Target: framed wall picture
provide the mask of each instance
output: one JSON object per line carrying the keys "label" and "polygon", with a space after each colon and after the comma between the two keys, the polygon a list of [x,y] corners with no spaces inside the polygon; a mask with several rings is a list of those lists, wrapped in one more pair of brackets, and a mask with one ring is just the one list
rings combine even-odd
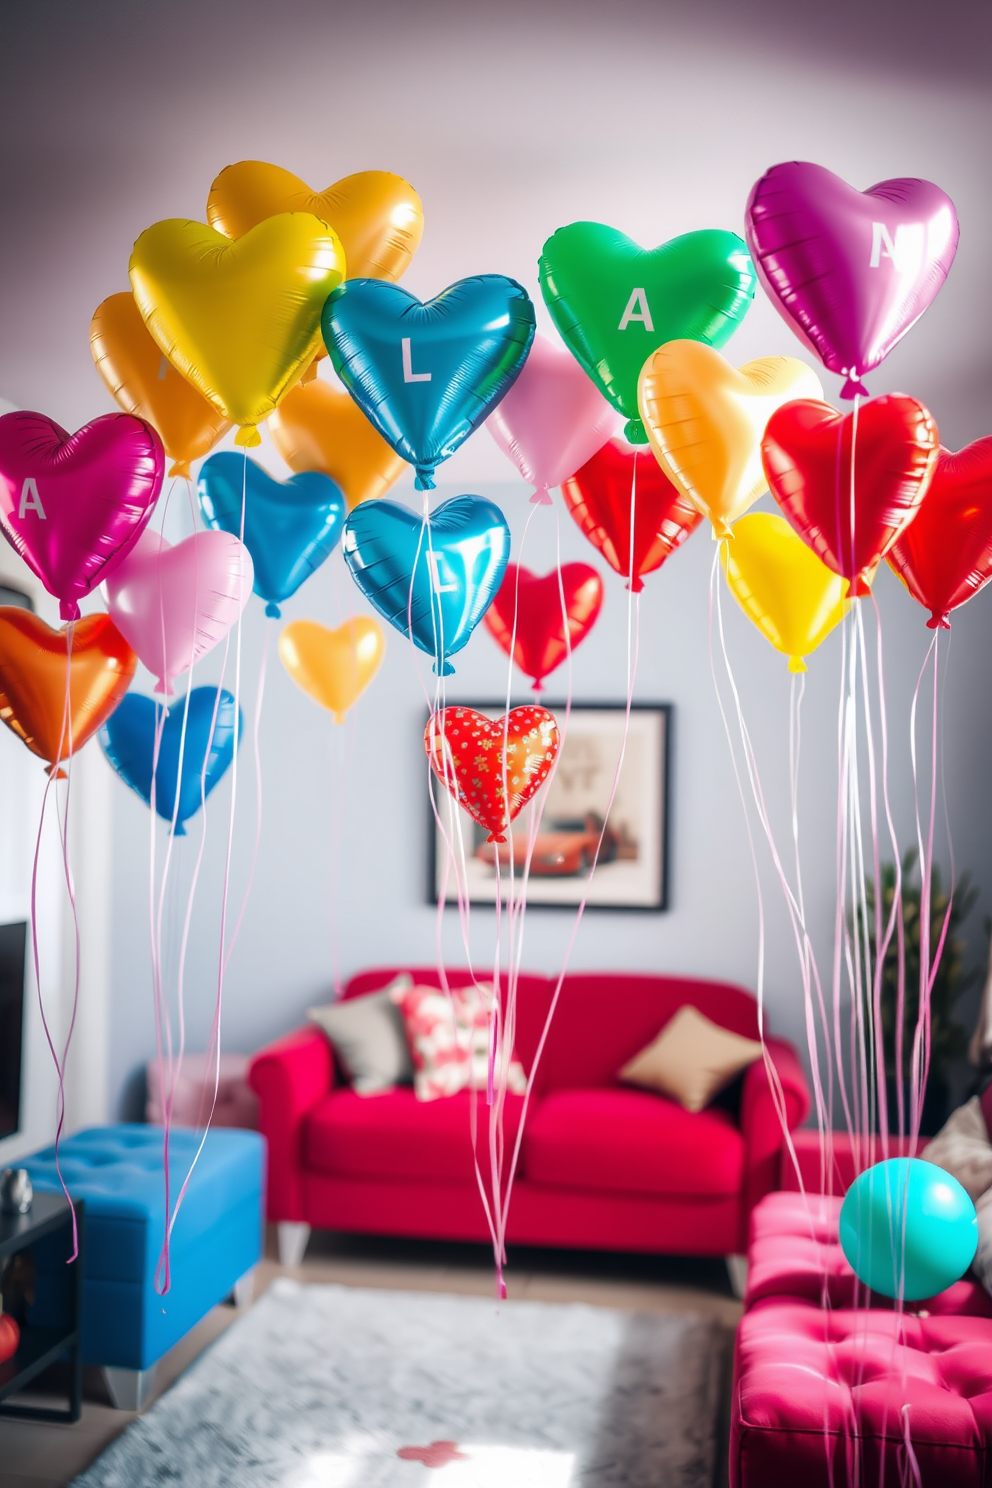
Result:
{"label": "framed wall picture", "polygon": [[[660,911],[667,907],[668,765],[672,710],[669,704],[636,704],[632,707],[621,771],[595,871],[591,871],[624,740],[625,711],[624,704],[573,704],[565,739],[553,777],[513,825],[515,871],[518,881],[525,856],[531,810],[544,808],[533,855],[527,894],[528,907],[577,907],[584,895],[589,909]],[[495,846],[434,778],[434,794],[444,831],[430,814],[429,901],[436,903],[443,890],[447,903],[457,903],[456,867],[450,862],[445,837],[464,858],[464,881],[471,904],[495,904],[497,889]],[[503,715],[506,704],[471,704],[478,711],[494,719]],[[509,875],[509,843],[501,846],[501,877]],[[561,722],[565,704],[545,703]]]}

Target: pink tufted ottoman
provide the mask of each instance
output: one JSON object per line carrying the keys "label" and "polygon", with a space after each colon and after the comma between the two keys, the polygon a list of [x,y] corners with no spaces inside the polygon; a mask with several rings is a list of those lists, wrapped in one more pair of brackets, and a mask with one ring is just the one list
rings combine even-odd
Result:
{"label": "pink tufted ottoman", "polygon": [[[211,1122],[212,1126],[258,1129],[258,1102],[246,1079],[250,1056],[226,1052],[220,1056],[220,1075],[216,1101]],[[172,1113],[173,1123],[178,1126],[198,1127],[203,1125],[211,1109],[216,1065],[203,1054],[185,1054],[176,1084]],[[146,1121],[154,1125],[162,1122],[163,1101],[160,1086],[158,1060],[151,1060],[146,1067],[147,1087]]]}

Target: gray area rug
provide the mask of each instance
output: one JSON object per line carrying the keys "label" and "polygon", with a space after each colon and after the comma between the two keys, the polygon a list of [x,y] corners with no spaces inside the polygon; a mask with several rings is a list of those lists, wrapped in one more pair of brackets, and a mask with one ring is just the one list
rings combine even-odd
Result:
{"label": "gray area rug", "polygon": [[172,1388],[74,1483],[80,1488],[385,1488],[712,1488],[725,1334],[714,1319],[523,1302],[495,1303],[471,1297],[356,1289],[279,1280],[245,1317],[233,1325]]}

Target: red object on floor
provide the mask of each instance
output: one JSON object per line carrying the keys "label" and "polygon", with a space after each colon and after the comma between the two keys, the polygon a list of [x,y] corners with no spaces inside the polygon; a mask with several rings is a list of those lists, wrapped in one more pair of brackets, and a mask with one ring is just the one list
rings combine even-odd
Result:
{"label": "red object on floor", "polygon": [[403,1460],[416,1461],[431,1469],[443,1467],[454,1461],[462,1461],[469,1460],[467,1454],[458,1450],[456,1443],[444,1440],[433,1442],[426,1447],[406,1446],[398,1449],[396,1455]]}
{"label": "red object on floor", "polygon": [[9,1314],[0,1312],[0,1365],[12,1359],[17,1352],[20,1342],[20,1329],[15,1319]]}
{"label": "red object on floor", "polygon": [[[619,1084],[615,1072],[653,1039],[681,1005],[690,1004],[716,1023],[750,1038],[757,1037],[757,1007],[752,995],[729,984],[647,975],[578,972],[566,978],[535,1083],[509,1217],[510,1243],[684,1254],[726,1255],[743,1251],[750,1209],[777,1183],[783,1137],[762,1060],[743,1076],[739,1119],[717,1106],[693,1115],[664,1097]],[[328,1040],[313,1025],[298,1030],[255,1055],[248,1078],[260,1101],[260,1127],[269,1142],[268,1218],[351,1232],[487,1241],[489,1233],[474,1173],[467,1094],[419,1103],[408,1088],[365,1098],[340,1083]],[[515,1051],[529,1072],[556,983],[550,978],[525,973],[519,980]],[[790,1127],[802,1120],[809,1106],[806,1083],[795,1050],[782,1040],[767,1040],[784,1091]],[[404,969],[419,983],[438,987],[437,968],[398,968],[368,971],[351,979],[342,995],[349,998],[379,989]],[[480,1167],[488,1179],[488,1110],[483,1096],[478,1102]],[[515,1134],[522,1101],[508,1096],[504,1131],[508,1142]],[[469,971],[448,970],[451,986],[471,983]]]}

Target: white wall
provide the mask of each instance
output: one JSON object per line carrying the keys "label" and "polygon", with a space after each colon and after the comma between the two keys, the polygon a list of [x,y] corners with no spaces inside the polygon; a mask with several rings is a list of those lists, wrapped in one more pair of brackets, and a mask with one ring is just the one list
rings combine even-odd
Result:
{"label": "white wall", "polygon": [[[161,215],[201,215],[210,178],[225,163],[248,156],[282,162],[316,184],[371,165],[403,172],[424,198],[428,229],[407,285],[426,297],[462,274],[491,269],[516,275],[536,297],[536,257],[553,228],[580,217],[613,222],[647,244],[702,225],[739,226],[749,186],[771,162],[796,157],[820,161],[862,187],[888,175],[919,174],[937,180],[957,201],[963,232],[957,263],[935,306],[869,384],[873,394],[900,387],[923,398],[952,447],[989,432],[990,210],[985,157],[990,122],[988,9],[959,0],[934,8],[911,3],[817,7],[758,0],[744,12],[716,3],[429,5],[218,4],[136,8],[119,0],[71,11],[40,0],[9,7],[2,25],[19,63],[4,102],[9,117],[0,185],[13,224],[0,247],[0,393],[77,425],[110,405],[87,355],[88,318],[102,296],[126,286],[126,258],[136,233]],[[434,917],[423,901],[426,826],[419,685],[405,641],[392,635],[384,670],[340,734],[272,663],[263,722],[264,832],[255,894],[231,968],[225,1014],[226,1046],[248,1048],[291,1024],[340,968],[433,955]],[[710,544],[702,532],[645,588],[638,697],[675,703],[670,913],[659,917],[590,915],[577,941],[576,964],[674,968],[754,981],[755,898],[740,811],[709,678],[706,629]],[[109,956],[112,1005],[109,1079],[115,1105],[151,1046],[146,897],[148,812],[112,781],[113,903]],[[945,716],[950,814],[959,864],[976,870],[988,908],[992,877],[985,761],[990,709],[986,595],[956,619]],[[804,826],[812,917],[827,934],[832,908],[837,643],[827,643],[810,672],[804,765]],[[910,813],[905,743],[907,701],[928,636],[921,615],[886,573],[877,585],[886,625],[895,800],[906,831]],[[780,791],[788,678],[780,661],[739,616],[730,625],[736,668],[774,792]],[[192,1042],[207,1028],[228,785],[210,801],[210,834],[188,974]],[[620,699],[623,689],[624,589],[611,575],[603,619],[575,659],[576,698]],[[518,547],[527,501],[495,447],[481,432],[447,466],[439,496],[477,490],[504,504]],[[798,981],[780,912],[771,913],[768,994],[775,1027],[799,1036]],[[363,606],[337,558],[286,610],[328,621]],[[502,658],[485,634],[464,652],[449,698],[491,698],[505,681]],[[728,351],[735,360],[798,348],[774,310],[760,298]],[[568,935],[565,916],[546,911],[528,918],[526,963],[553,969]],[[248,748],[241,756],[234,898],[241,888],[254,832]],[[523,561],[545,569],[553,560],[553,513],[537,513]],[[254,603],[245,623],[245,692],[251,698],[262,623]],[[562,557],[593,556],[563,516]],[[492,916],[472,916],[480,956],[491,938]]]}

